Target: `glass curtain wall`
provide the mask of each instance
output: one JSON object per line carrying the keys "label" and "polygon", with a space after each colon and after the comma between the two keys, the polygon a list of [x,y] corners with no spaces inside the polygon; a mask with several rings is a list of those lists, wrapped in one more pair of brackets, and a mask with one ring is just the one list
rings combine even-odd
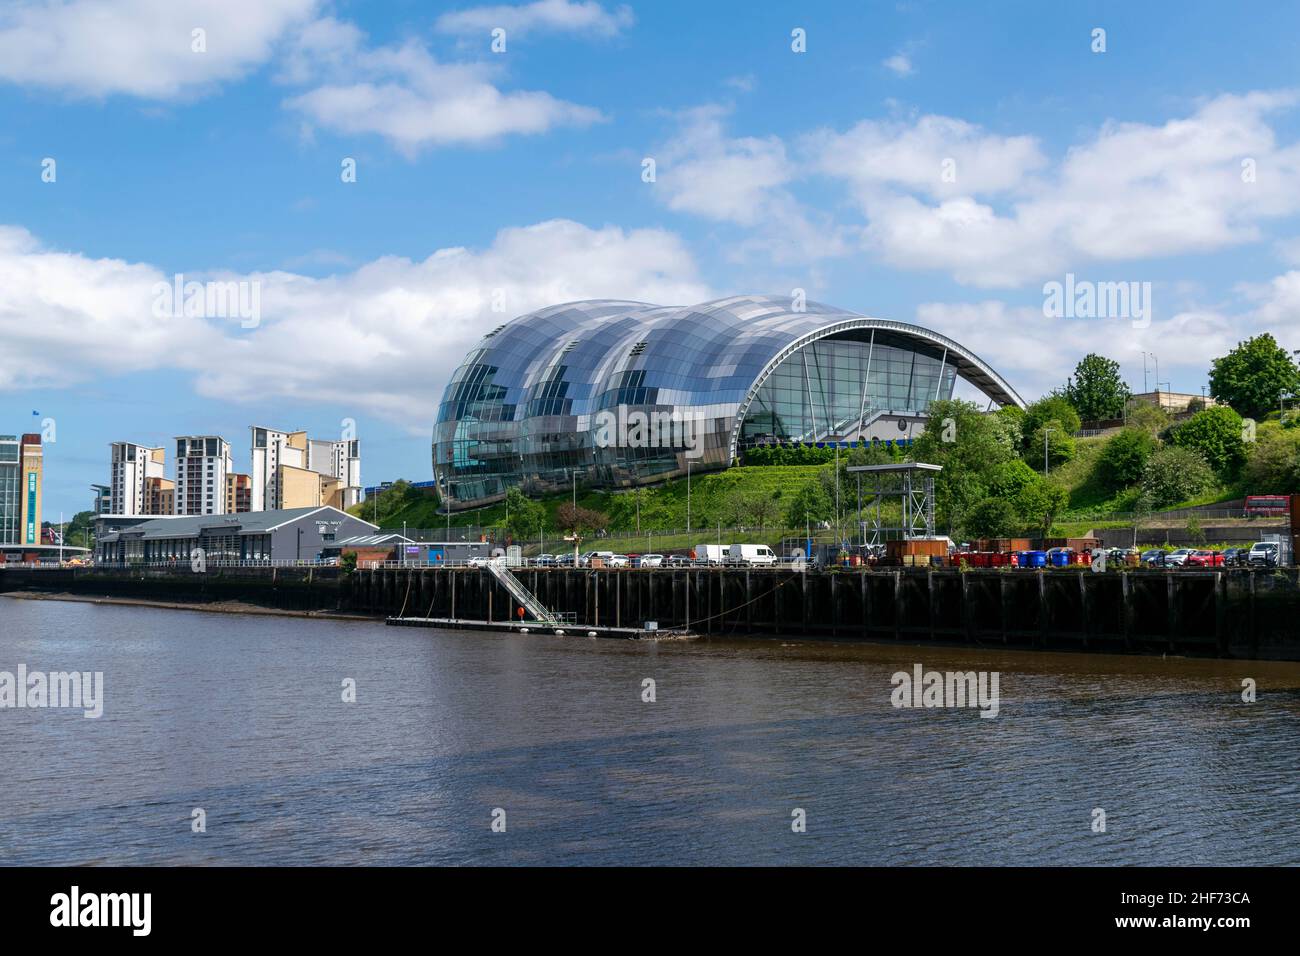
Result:
{"label": "glass curtain wall", "polygon": [[931,352],[879,330],[873,334],[829,338],[816,341],[789,356],[768,377],[751,403],[741,433],[741,444],[767,440],[817,441],[830,437],[853,439],[879,412],[922,414],[936,398],[951,398],[957,369],[945,360],[942,350]]}

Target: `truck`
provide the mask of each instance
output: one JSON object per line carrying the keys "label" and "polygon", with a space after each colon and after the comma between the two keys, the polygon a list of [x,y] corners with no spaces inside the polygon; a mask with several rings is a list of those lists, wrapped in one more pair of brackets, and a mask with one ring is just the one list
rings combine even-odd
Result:
{"label": "truck", "polygon": [[758,544],[731,544],[727,550],[726,563],[734,565],[759,566],[768,566],[775,565],[779,559],[776,554],[768,545]]}

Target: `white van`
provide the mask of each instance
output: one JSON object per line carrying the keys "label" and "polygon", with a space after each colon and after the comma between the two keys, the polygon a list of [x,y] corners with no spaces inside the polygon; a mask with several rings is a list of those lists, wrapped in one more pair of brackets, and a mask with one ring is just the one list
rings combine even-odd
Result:
{"label": "white van", "polygon": [[693,550],[693,557],[696,564],[715,565],[722,565],[726,559],[727,547],[717,544],[699,544]]}
{"label": "white van", "polygon": [[778,560],[777,555],[769,546],[760,544],[731,544],[728,550],[727,563],[751,566],[766,566],[775,565]]}

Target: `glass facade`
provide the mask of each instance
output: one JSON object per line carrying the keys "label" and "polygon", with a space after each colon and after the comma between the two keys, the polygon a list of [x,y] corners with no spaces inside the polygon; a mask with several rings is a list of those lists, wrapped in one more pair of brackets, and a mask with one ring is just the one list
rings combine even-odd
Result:
{"label": "glass facade", "polygon": [[17,436],[0,436],[0,544],[17,544],[23,541],[21,522],[23,489],[20,462],[20,447]]}
{"label": "glass facade", "polygon": [[680,308],[610,300],[570,303],[523,316],[489,333],[468,355],[445,389],[433,438],[433,465],[439,488],[455,507],[472,507],[500,499],[514,484],[531,493],[568,488],[573,482],[623,488],[697,470],[726,468],[746,443],[775,439],[809,441],[855,438],[883,413],[922,415],[934,399],[950,397],[959,374],[1001,404],[1023,404],[1006,383],[976,357],[951,340],[920,327],[875,319],[811,302],[797,312],[788,297],[745,296]]}

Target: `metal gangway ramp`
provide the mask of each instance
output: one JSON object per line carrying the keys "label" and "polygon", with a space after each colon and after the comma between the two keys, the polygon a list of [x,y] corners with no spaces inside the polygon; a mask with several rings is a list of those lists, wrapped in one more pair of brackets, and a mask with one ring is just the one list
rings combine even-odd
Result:
{"label": "metal gangway ramp", "polygon": [[549,624],[559,624],[556,618],[508,568],[504,559],[492,559],[487,562],[487,567],[493,575],[525,609],[537,621]]}

